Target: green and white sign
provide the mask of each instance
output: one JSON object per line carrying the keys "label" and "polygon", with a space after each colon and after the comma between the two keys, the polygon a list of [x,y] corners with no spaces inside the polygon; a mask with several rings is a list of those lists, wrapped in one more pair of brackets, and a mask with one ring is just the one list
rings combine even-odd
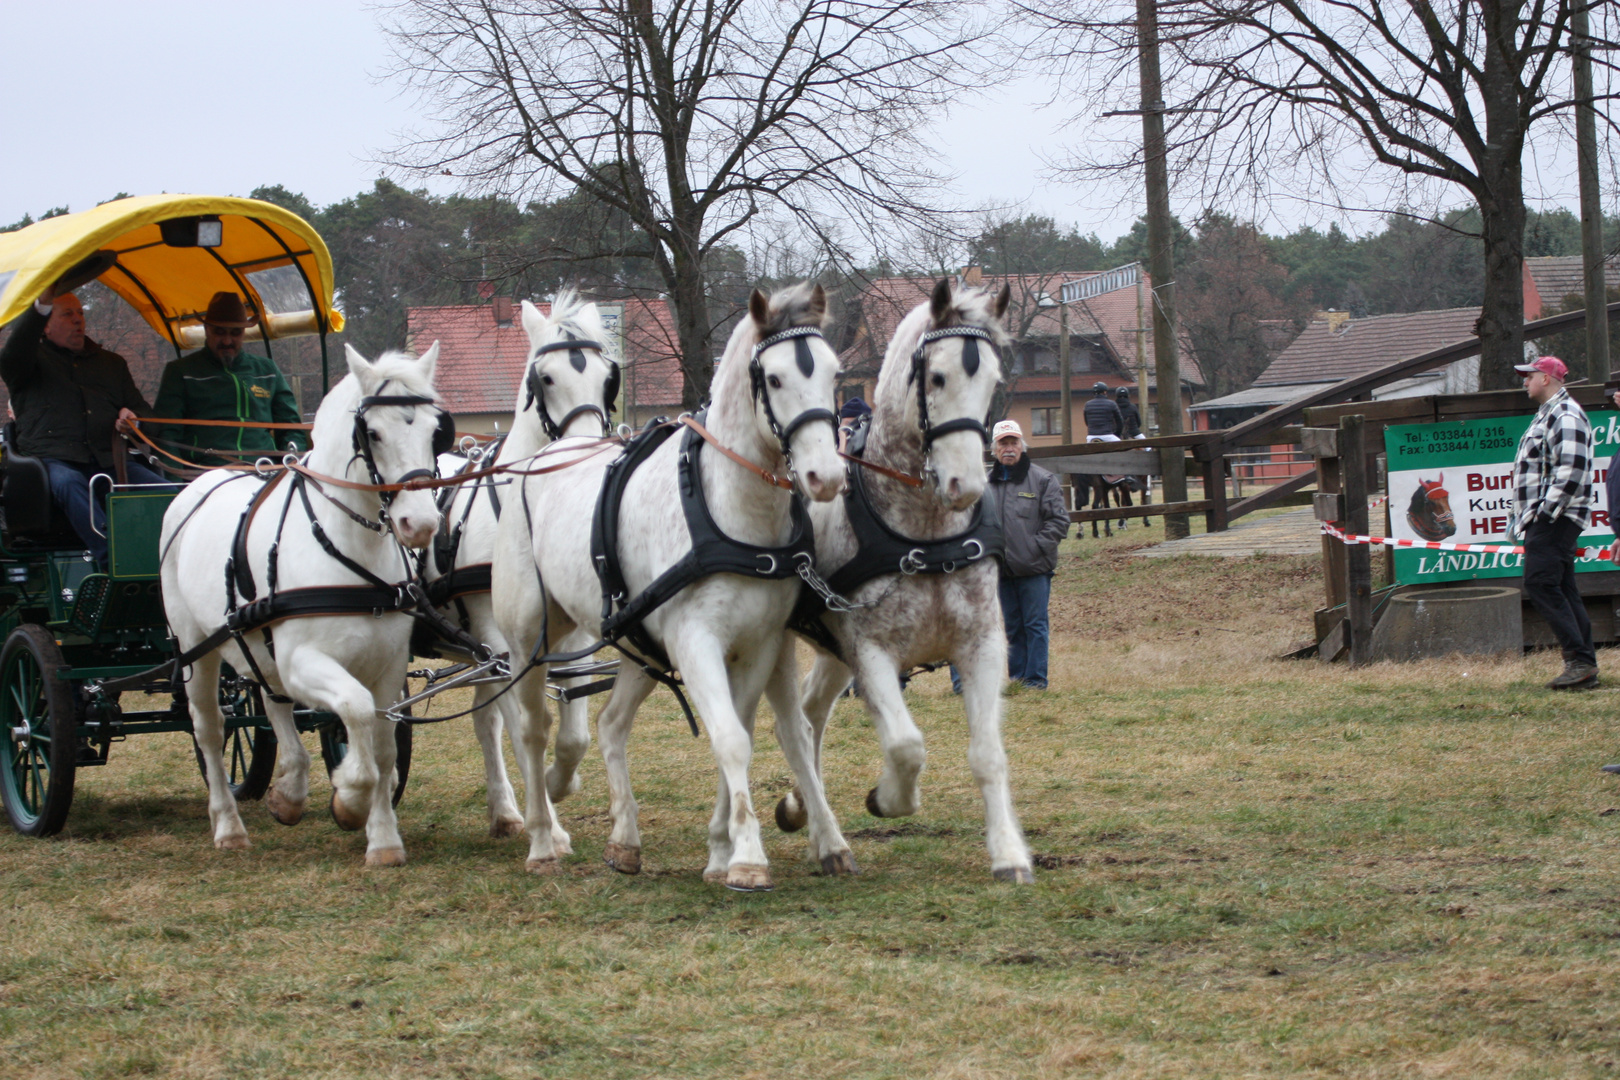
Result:
{"label": "green and white sign", "polygon": [[[1390,536],[1397,538],[1465,544],[1506,544],[1513,503],[1512,465],[1518,443],[1534,417],[1528,414],[1514,417],[1449,423],[1393,426],[1386,429]],[[1522,575],[1522,555],[1398,548],[1394,550],[1396,581],[1411,584]],[[1620,448],[1620,412],[1589,412],[1596,442],[1593,513],[1581,542],[1590,549],[1612,544],[1616,532],[1610,521],[1604,483],[1611,460]],[[1613,570],[1614,564],[1589,557],[1577,560],[1576,571]]]}

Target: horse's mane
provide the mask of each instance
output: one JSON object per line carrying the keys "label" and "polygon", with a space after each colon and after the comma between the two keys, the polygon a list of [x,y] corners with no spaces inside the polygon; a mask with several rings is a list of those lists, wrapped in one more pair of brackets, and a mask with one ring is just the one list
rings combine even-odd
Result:
{"label": "horse's mane", "polygon": [[599,310],[594,302],[583,299],[575,289],[569,287],[558,292],[552,299],[550,313],[546,319],[547,326],[558,328],[578,338],[600,342],[608,352],[612,352],[612,342],[603,322]]}
{"label": "horse's mane", "polygon": [[923,334],[929,330],[964,325],[980,327],[992,333],[996,346],[1004,348],[1010,343],[1010,338],[993,311],[994,295],[985,288],[973,287],[953,290],[951,304],[942,321],[937,325],[931,325],[930,301],[926,299],[911,310],[899,323],[889,344],[879,374],[874,403],[893,402],[903,405],[907,391],[904,385],[909,378],[910,366],[904,361],[914,353]]}

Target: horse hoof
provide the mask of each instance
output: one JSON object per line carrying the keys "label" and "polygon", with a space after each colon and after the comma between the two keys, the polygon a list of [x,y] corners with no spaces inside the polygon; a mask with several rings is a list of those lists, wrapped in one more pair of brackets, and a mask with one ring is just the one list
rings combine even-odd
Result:
{"label": "horse hoof", "polygon": [[878,789],[875,787],[870,789],[866,797],[865,804],[869,814],[874,817],[878,818],[882,818],[886,816],[881,809],[878,803],[877,796]]}
{"label": "horse hoof", "polygon": [[846,849],[841,851],[823,856],[820,861],[822,874],[830,876],[849,875],[859,873],[851,851]]}
{"label": "horse hoof", "polygon": [[217,838],[214,843],[217,850],[247,850],[251,848],[251,842],[246,833]]}
{"label": "horse hoof", "polygon": [[344,805],[339,798],[335,788],[331,794],[330,808],[333,819],[340,829],[347,831],[356,831],[365,826],[366,818],[352,814]]}
{"label": "horse hoof", "polygon": [[526,861],[525,870],[531,874],[545,876],[557,874],[560,870],[560,861],[556,856],[544,858],[531,858]]}
{"label": "horse hoof", "polygon": [[392,848],[381,848],[367,851],[364,864],[368,867],[398,867],[406,865],[406,854],[403,848],[396,847]]}
{"label": "horse hoof", "polygon": [[1035,880],[1033,869],[1026,866],[1011,866],[993,870],[993,876],[995,880],[1018,884],[1033,884]]}
{"label": "horse hoof", "polygon": [[293,826],[300,822],[307,809],[307,799],[296,802],[285,797],[273,786],[266,795],[265,802],[266,808],[273,820],[284,826]]}
{"label": "horse hoof", "polygon": [[489,835],[494,838],[503,838],[517,836],[524,832],[524,822],[520,819],[498,819],[491,822],[489,829]]}
{"label": "horse hoof", "polygon": [[724,883],[727,878],[727,871],[725,868],[715,869],[708,869],[706,868],[702,876],[702,880],[708,883]]}
{"label": "horse hoof", "polygon": [[768,866],[744,864],[737,864],[728,868],[724,878],[724,884],[729,889],[742,892],[769,891],[774,888]]}
{"label": "horse hoof", "polygon": [[610,841],[604,849],[604,862],[618,872],[631,875],[639,873],[641,869],[641,856],[639,848],[633,848]]}
{"label": "horse hoof", "polygon": [[808,824],[808,813],[803,801],[796,790],[778,800],[775,809],[775,821],[781,831],[789,833],[803,829]]}

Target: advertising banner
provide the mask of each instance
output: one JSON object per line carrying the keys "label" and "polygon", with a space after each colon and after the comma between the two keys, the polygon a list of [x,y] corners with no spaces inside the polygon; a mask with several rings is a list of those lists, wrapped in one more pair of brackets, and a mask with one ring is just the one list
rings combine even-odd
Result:
{"label": "advertising banner", "polygon": [[[1513,502],[1512,465],[1518,443],[1534,416],[1527,414],[1513,417],[1445,423],[1392,426],[1386,429],[1390,537],[1456,543],[1505,544]],[[1394,551],[1396,580],[1403,585],[1522,575],[1522,556],[1498,553],[1456,552],[1399,548]],[[1581,537],[1581,544],[1593,549],[1613,543],[1615,535],[1603,486],[1612,457],[1620,450],[1620,412],[1589,412],[1595,440],[1594,501],[1590,524]],[[1615,569],[1615,564],[1589,555],[1576,561],[1577,572]]]}

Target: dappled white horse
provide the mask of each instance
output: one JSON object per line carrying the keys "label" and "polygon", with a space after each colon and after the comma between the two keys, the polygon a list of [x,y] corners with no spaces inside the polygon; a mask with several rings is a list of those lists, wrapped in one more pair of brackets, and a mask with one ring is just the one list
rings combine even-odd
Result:
{"label": "dappled white horse", "polygon": [[[623,574],[619,599],[634,609],[654,580],[683,581],[683,568],[729,558],[733,569],[694,577],[645,615],[625,646],[645,657],[659,651],[684,680],[686,693],[706,726],[720,774],[704,877],[741,890],[770,888],[771,879],[748,786],[754,711],[780,655],[786,621],[801,585],[782,546],[807,541],[790,491],[795,483],[814,501],[833,499],[843,488],[843,469],[836,452],[832,411],[837,359],[819,332],[827,308],[821,287],[798,286],[768,299],[756,290],[714,373],[711,405],[703,421],[714,445],[681,426],[627,476],[603,459],[526,481],[530,506],[543,509],[530,528],[519,514],[502,515],[494,564],[494,612],[509,642],[558,641],[578,627],[596,629],[603,621],[603,590],[593,563],[592,527],[604,483],[623,482],[615,539],[604,559],[605,572]],[[612,831],[604,856],[618,870],[634,873],[641,867],[641,843],[625,750],[634,714],[655,683],[635,662],[626,661],[597,723],[610,788]],[[520,700],[519,742],[529,757],[531,776],[543,758],[549,727],[542,666],[522,679],[512,694]],[[778,721],[778,736],[810,803],[826,803],[810,758],[809,727],[798,716],[790,726]],[[546,800],[528,785],[529,869],[544,873],[557,865]],[[852,866],[847,845],[835,828],[816,855],[828,864]],[[703,503],[710,521],[703,560],[695,554],[692,501]]]}
{"label": "dappled white horse", "polygon": [[[349,373],[325,397],[313,421],[313,448],[302,462],[313,473],[354,483],[355,489],[284,474],[260,499],[247,524],[245,558],[233,568],[260,599],[274,591],[366,585],[366,573],[388,584],[407,580],[409,568],[398,544],[420,549],[430,542],[440,517],[431,489],[381,492],[369,489],[433,475],[435,438],[443,415],[434,403],[433,379],[438,343],[420,358],[391,352],[372,363],[346,346]],[[347,727],[349,751],[333,774],[332,812],[341,826],[367,829],[367,866],[403,865],[406,857],[391,800],[395,784],[395,731],[376,711],[398,697],[404,678],[412,620],[404,613],[289,618],[272,625],[273,655],[262,630],[249,630],[195,660],[186,686],[195,735],[205,761],[214,843],[221,849],[247,848],[250,843],[231,791],[222,755],[224,727],[217,691],[222,660],[240,673],[261,672],[269,693],[336,714]],[[163,521],[161,582],[168,623],[182,654],[220,629],[228,606],[237,606],[226,593],[238,525],[266,484],[248,473],[216,471],[195,480],[172,503]],[[290,702],[267,700],[266,709],[278,740],[279,761],[266,806],[284,824],[296,823],[307,809],[309,756],[296,731]],[[352,567],[327,552],[322,536]]]}
{"label": "dappled white horse", "polygon": [[[1006,640],[998,597],[998,567],[992,552],[1000,530],[972,528],[985,483],[983,424],[1002,372],[993,346],[1007,341],[1000,321],[1010,298],[1005,287],[997,297],[975,289],[953,292],[948,278],[940,280],[930,298],[900,321],[881,367],[863,459],[885,471],[851,465],[851,489],[846,498],[812,508],[819,572],[855,607],[819,615],[822,645],[803,687],[803,705],[813,729],[818,770],[823,734],[836,699],[855,680],[883,748],[884,770],[865,802],[873,816],[892,817],[916,814],[920,804],[919,776],[925,761],[924,739],[905,704],[900,676],[914,666],[950,660],[960,671],[970,736],[969,762],[986,804],[987,845],[996,879],[1032,882],[1032,861],[1012,803],[1001,730],[1001,689],[1006,677]],[[778,807],[777,822],[789,830],[802,825],[808,808],[797,790]],[[779,674],[768,692],[777,714],[795,709],[795,686]]]}
{"label": "dappled white horse", "polygon": [[[619,366],[606,351],[607,333],[595,304],[584,302],[570,289],[557,295],[547,316],[525,299],[522,304],[522,323],[530,342],[509,432],[500,442],[494,455],[476,460],[475,468],[507,463],[528,469],[548,463],[535,455],[554,441],[569,436],[602,436],[608,433],[608,413],[619,386]],[[513,654],[513,670],[522,665],[530,643],[521,643],[515,654],[494,619],[488,583],[497,521],[510,508],[518,490],[503,477],[493,476],[446,490],[440,501],[446,523],[424,559],[422,571],[443,614],[497,654]],[[511,704],[510,694],[490,703],[501,687],[483,682],[475,687],[473,719],[484,758],[490,835],[500,837],[521,834],[523,822],[500,748],[504,717]],[[556,753],[572,762],[565,771],[571,776],[590,743],[586,700],[562,703]],[[468,460],[458,455],[445,455],[440,461],[441,472],[448,477],[468,468]],[[571,850],[568,835],[558,824],[554,829],[557,845],[565,852]],[[560,799],[570,790],[565,787],[552,795]],[[520,769],[527,759],[518,754]]]}

